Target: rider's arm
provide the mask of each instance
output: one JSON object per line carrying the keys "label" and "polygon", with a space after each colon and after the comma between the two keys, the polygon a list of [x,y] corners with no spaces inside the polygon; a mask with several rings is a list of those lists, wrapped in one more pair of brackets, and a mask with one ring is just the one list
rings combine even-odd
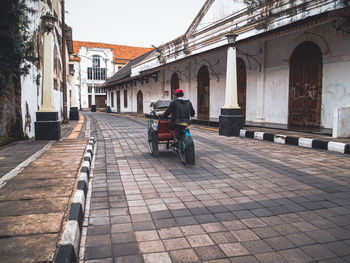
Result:
{"label": "rider's arm", "polygon": [[192,118],[195,114],[195,111],[191,102],[190,103],[190,114]]}

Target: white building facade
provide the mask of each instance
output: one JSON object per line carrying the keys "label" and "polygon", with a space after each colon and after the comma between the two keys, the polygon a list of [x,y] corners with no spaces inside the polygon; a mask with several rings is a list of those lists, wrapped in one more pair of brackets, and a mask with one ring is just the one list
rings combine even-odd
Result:
{"label": "white building facade", "polygon": [[108,106],[107,101],[107,94],[105,89],[101,86],[107,79],[111,77],[128,62],[134,58],[150,50],[149,48],[135,47],[131,47],[116,45],[102,43],[75,41],[73,41],[74,54],[70,59],[71,67],[74,67],[74,84],[76,92],[79,94],[75,99],[73,104],[80,109],[87,109],[91,108],[94,95],[95,97],[96,108],[104,109]]}
{"label": "white building facade", "polygon": [[230,33],[238,34],[236,46],[237,50],[237,68],[238,100],[244,115],[246,123],[275,127],[294,127],[298,128],[309,127],[330,132],[335,136],[350,136],[350,121],[347,117],[350,109],[350,42],[349,25],[345,23],[350,13],[347,1],[274,1],[218,0],[208,0],[184,35],[160,47],[146,58],[130,67],[130,75],[126,78],[115,78],[105,83],[108,90],[118,90],[122,93],[127,90],[131,107],[120,110],[149,113],[148,106],[153,99],[170,98],[176,88],[182,88],[195,107],[198,120],[214,120],[218,118],[225,101],[227,50],[227,40],[225,36]]}

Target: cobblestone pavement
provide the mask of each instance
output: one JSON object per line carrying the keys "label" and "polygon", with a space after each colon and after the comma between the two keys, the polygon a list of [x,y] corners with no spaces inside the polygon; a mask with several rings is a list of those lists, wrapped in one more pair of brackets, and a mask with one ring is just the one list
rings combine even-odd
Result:
{"label": "cobblestone pavement", "polygon": [[196,149],[196,166],[183,166],[174,153],[162,147],[160,157],[156,158],[149,154],[146,139],[146,122],[138,120],[99,113],[85,115],[91,121],[91,134],[97,138],[97,149],[94,166],[90,207],[86,236],[82,238],[81,261],[98,263],[103,262],[247,262],[350,262],[350,157],[340,154],[232,137],[220,137],[217,133],[195,128],[191,129]]}

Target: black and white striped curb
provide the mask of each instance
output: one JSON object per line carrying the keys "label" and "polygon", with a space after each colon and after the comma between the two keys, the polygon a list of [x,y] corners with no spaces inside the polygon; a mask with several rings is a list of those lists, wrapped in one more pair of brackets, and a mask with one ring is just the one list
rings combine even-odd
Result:
{"label": "black and white striped curb", "polygon": [[298,146],[317,149],[333,151],[346,154],[350,154],[350,144],[348,144],[337,142],[321,140],[306,138],[277,134],[262,132],[246,131],[248,130],[240,129],[240,136],[242,137],[251,138],[261,140],[269,141],[281,144],[285,144]]}
{"label": "black and white striped curb", "polygon": [[64,230],[61,241],[60,241],[57,254],[54,263],[74,263],[78,262],[78,257],[80,240],[83,222],[85,208],[85,204],[90,174],[90,169],[94,151],[95,139],[91,137],[86,148],[86,152],[83,159],[83,163],[80,171],[78,185],[73,197],[72,202],[69,213],[69,218]]}

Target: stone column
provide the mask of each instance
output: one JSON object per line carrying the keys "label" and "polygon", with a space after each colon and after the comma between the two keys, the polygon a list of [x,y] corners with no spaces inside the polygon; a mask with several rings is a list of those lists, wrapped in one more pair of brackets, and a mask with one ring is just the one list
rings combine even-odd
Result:
{"label": "stone column", "polygon": [[237,78],[236,53],[236,48],[233,46],[229,46],[227,53],[227,65],[226,76],[225,99],[225,103],[223,108],[221,108],[221,114],[219,117],[219,135],[228,136],[239,136],[240,129],[243,125],[244,119],[242,115],[242,111],[238,104]]}
{"label": "stone column", "polygon": [[45,112],[54,111],[53,102],[52,102],[54,82],[54,51],[53,53],[54,47],[54,40],[52,32],[45,32],[43,39],[43,79],[42,83],[43,87],[42,88],[42,103],[41,112]]}
{"label": "stone column", "polygon": [[43,41],[43,70],[42,105],[40,110],[36,112],[35,133],[35,140],[59,140],[61,136],[61,123],[58,118],[58,111],[55,110],[53,106],[53,100],[54,78],[54,36],[52,31],[44,32]]}
{"label": "stone column", "polygon": [[91,112],[96,112],[95,94],[94,79],[94,65],[92,65],[92,92],[91,107]]}

